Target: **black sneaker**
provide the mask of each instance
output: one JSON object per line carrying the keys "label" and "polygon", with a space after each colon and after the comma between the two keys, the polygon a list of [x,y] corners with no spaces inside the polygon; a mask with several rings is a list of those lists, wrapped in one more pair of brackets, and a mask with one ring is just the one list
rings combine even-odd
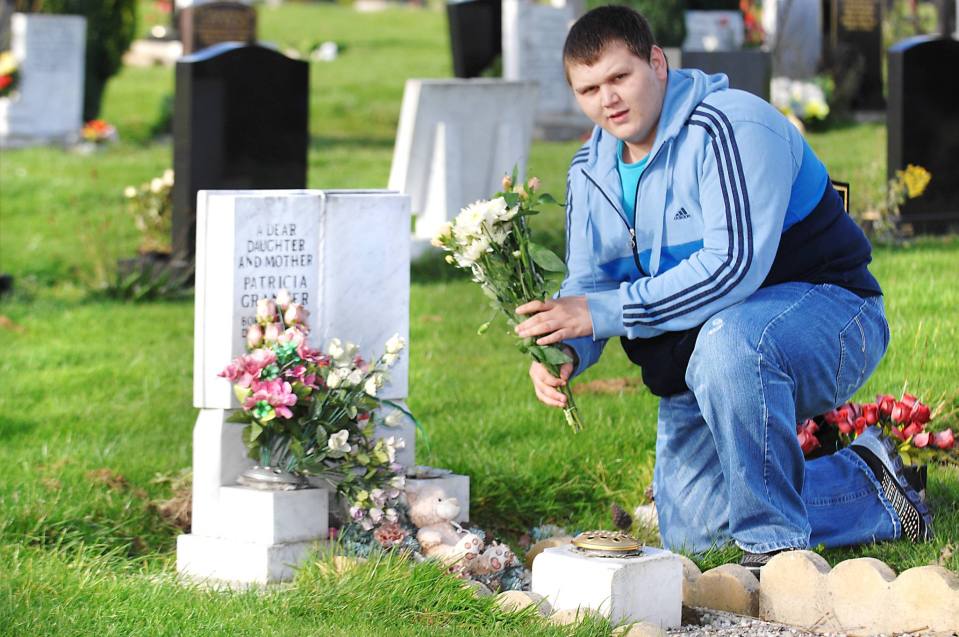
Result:
{"label": "black sneaker", "polygon": [[915,542],[925,542],[933,539],[932,517],[930,512],[903,472],[904,465],[893,440],[880,435],[881,430],[877,427],[870,427],[851,443],[850,448],[863,459],[873,472],[880,483],[883,494],[891,503],[901,522],[903,536]]}
{"label": "black sneaker", "polygon": [[786,548],[765,553],[758,553],[744,552],[739,564],[749,570],[758,580],[760,577],[760,569],[764,566],[775,556],[783,552],[797,550],[794,548]]}

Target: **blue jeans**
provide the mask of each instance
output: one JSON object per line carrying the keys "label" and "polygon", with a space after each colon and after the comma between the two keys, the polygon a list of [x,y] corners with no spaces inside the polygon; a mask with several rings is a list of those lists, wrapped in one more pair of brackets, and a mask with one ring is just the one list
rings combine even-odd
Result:
{"label": "blue jeans", "polygon": [[859,544],[897,538],[901,531],[899,519],[867,465],[850,449],[806,463],[796,436],[796,423],[829,410],[848,400],[872,373],[888,346],[889,334],[881,296],[864,299],[840,287],[827,284],[787,283],[760,289],[745,300],[714,315],[701,330],[685,376],[690,391],[660,400],[654,487],[661,536],[666,547],[698,552],[733,541],[745,551],[758,553],[823,544],[828,547]]}

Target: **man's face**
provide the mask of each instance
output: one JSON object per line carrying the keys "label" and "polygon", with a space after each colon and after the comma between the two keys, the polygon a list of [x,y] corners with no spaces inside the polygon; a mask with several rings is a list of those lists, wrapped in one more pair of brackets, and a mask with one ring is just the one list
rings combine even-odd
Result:
{"label": "man's face", "polygon": [[667,64],[661,49],[653,46],[649,63],[632,53],[622,41],[614,41],[608,44],[597,61],[592,65],[570,64],[567,68],[570,83],[579,107],[592,121],[617,138],[625,141],[634,155],[631,161],[638,160],[650,150],[654,140],[664,98],[667,74]]}

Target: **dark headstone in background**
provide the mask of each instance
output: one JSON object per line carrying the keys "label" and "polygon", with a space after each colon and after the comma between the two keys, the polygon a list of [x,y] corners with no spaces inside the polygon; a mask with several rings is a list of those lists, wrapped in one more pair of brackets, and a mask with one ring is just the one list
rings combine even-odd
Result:
{"label": "dark headstone in background", "polygon": [[14,5],[13,0],[0,0],[0,52],[11,49],[11,18],[14,11]]}
{"label": "dark headstone in background", "polygon": [[447,4],[447,11],[454,76],[458,78],[469,78],[478,76],[493,63],[502,50],[502,0],[464,0]]}
{"label": "dark headstone in background", "polygon": [[305,189],[307,175],[309,67],[307,62],[290,59],[269,48],[223,43],[180,59],[176,64],[176,86],[174,116],[174,168],[176,176],[173,194],[173,253],[192,259],[195,252],[196,200],[198,191],[204,189]]}
{"label": "dark headstone in background", "polygon": [[179,30],[185,56],[213,45],[225,42],[235,42],[253,44],[256,40],[256,11],[252,7],[240,2],[215,2],[183,8],[180,12]]}
{"label": "dark headstone in background", "polygon": [[922,166],[931,172],[932,179],[923,195],[907,201],[901,208],[902,219],[920,232],[942,232],[959,229],[959,113],[959,40],[930,36],[919,36],[899,42],[890,48],[888,60],[889,100],[887,111],[888,177],[893,177],[896,172],[911,164]]}
{"label": "dark headstone in background", "polygon": [[827,40],[829,49],[827,58],[848,69],[858,68],[862,79],[851,105],[856,110],[882,110],[885,106],[882,77],[882,3],[878,0],[830,0],[828,16],[823,22],[828,24],[829,32]]}
{"label": "dark headstone in background", "polygon": [[696,68],[708,73],[725,73],[729,79],[730,87],[747,91],[768,101],[770,97],[770,87],[772,68],[770,52],[757,49],[745,49],[736,51],[682,51],[682,64],[684,68]]}

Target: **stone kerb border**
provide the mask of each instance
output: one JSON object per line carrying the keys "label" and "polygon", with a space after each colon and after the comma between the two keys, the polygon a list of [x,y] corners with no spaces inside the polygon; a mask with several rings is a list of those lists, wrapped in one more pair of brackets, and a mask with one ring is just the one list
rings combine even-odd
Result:
{"label": "stone kerb border", "polygon": [[[690,559],[680,555],[683,565],[683,601],[685,606],[724,611],[821,633],[842,633],[855,637],[882,634],[952,634],[959,629],[959,576],[945,568],[933,565],[911,568],[898,575],[882,561],[872,558],[860,558],[844,561],[833,568],[819,555],[810,551],[791,551],[776,556],[763,568],[761,582],[739,564],[726,564],[702,573]],[[505,610],[518,610],[534,604],[541,615],[558,624],[576,623],[594,612],[586,609],[551,612],[541,596],[525,592],[512,591],[497,596],[497,604]],[[658,634],[655,626],[622,627],[631,635]]]}
{"label": "stone kerb border", "polygon": [[852,636],[946,631],[959,631],[959,576],[940,566],[923,566],[909,569],[898,575],[887,564],[872,558],[861,558],[844,561],[832,569],[822,557],[811,551],[794,551],[777,555],[763,569],[760,588],[760,618],[801,627],[818,632],[844,632]]}

